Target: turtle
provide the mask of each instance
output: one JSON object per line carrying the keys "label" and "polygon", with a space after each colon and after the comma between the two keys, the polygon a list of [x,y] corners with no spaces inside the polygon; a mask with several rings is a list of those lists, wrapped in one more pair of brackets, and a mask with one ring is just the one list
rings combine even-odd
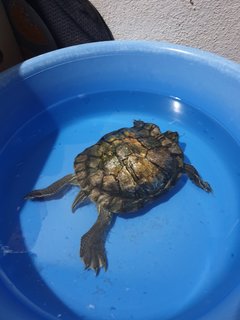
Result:
{"label": "turtle", "polygon": [[98,215],[96,222],[87,233],[81,237],[80,254],[86,269],[93,269],[97,274],[102,267],[106,270],[108,265],[105,247],[106,235],[110,229],[113,216],[135,212],[173,187],[182,174],[186,174],[193,183],[208,193],[212,191],[210,184],[202,179],[196,168],[191,164],[184,162],[184,154],[179,142],[179,134],[175,131],[167,131],[162,133],[158,125],[135,119],[131,128],[122,128],[104,135],[100,140],[77,155],[74,161],[75,173],[67,175],[45,188],[32,191],[26,195],[25,199],[35,199],[52,197],[61,191],[68,185],[76,185],[81,188],[72,205],[73,213],[79,204],[89,199],[96,204]]}

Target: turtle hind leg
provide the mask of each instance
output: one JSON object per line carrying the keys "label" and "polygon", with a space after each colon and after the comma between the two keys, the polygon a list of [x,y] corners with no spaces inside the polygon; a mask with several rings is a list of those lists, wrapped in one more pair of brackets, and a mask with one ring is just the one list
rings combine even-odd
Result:
{"label": "turtle hind leg", "polygon": [[106,235],[112,220],[112,214],[104,209],[100,209],[98,219],[88,232],[82,236],[81,241],[80,251],[80,255],[85,265],[86,269],[94,269],[97,275],[102,266],[106,272],[107,266],[107,259],[105,249],[105,243]]}
{"label": "turtle hind leg", "polygon": [[183,169],[184,173],[186,173],[192,182],[196,184],[197,186],[201,188],[205,191],[208,192],[212,192],[212,189],[209,183],[203,180],[200,176],[198,172],[192,165],[188,164],[184,164],[184,168]]}
{"label": "turtle hind leg", "polygon": [[78,205],[86,200],[88,196],[87,196],[85,192],[81,190],[77,195],[72,205],[72,212],[74,213]]}
{"label": "turtle hind leg", "polygon": [[62,190],[65,187],[70,184],[76,184],[76,178],[74,174],[69,174],[67,175],[53,183],[47,187],[42,189],[34,190],[27,194],[27,195],[23,198],[27,200],[30,199],[41,198],[50,197],[56,194]]}

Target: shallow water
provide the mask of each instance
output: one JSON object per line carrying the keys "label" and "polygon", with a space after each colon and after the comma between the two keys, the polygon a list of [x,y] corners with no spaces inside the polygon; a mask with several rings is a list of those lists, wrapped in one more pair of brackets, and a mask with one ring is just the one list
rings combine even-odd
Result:
{"label": "shallow water", "polygon": [[[0,257],[2,266],[6,274],[20,292],[43,310],[59,319],[74,319],[80,316],[84,319],[183,319],[195,319],[221,301],[240,279],[240,249],[238,245],[240,232],[240,195],[240,158],[239,145],[221,125],[207,115],[177,99],[141,92],[107,92],[86,96],[78,96],[53,106],[30,121],[15,134],[5,147],[2,157],[8,160],[1,177],[6,184],[0,191],[4,213],[0,226]],[[137,214],[117,217],[106,243],[109,267],[107,272],[101,271],[97,278],[92,271],[85,271],[79,256],[79,245],[81,237],[95,221],[97,214],[95,206],[90,203],[80,207],[75,214],[71,214],[71,205],[78,191],[77,187],[71,188],[64,196],[48,201],[23,201],[23,196],[32,189],[44,187],[66,174],[73,172],[73,160],[83,149],[95,143],[102,135],[122,127],[131,127],[134,118],[159,125],[162,131],[170,130],[179,132],[181,145],[184,150],[187,161],[192,163],[213,188],[213,194],[207,194],[183,177],[172,190],[154,203],[143,209]]]}

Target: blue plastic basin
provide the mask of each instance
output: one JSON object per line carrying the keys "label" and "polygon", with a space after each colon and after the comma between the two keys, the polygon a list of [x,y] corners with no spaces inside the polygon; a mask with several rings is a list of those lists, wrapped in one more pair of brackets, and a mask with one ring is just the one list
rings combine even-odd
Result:
{"label": "blue plastic basin", "polygon": [[[212,54],[190,48],[155,42],[108,42],[77,46],[52,52],[27,61],[0,75],[0,291],[0,319],[60,319],[183,320],[205,319],[234,320],[240,319],[240,103],[240,69],[239,65]],[[79,246],[80,238],[96,220],[97,212],[95,206],[90,203],[80,207],[75,215],[71,215],[71,205],[78,189],[74,186],[64,196],[47,201],[23,201],[24,195],[33,189],[44,187],[66,174],[73,172],[73,161],[75,156],[110,131],[131,126],[134,119],[139,119],[159,125],[162,130],[178,131],[187,160],[196,166],[203,178],[211,184],[214,193],[208,195],[183,176],[169,193],[137,213],[118,216],[106,242],[109,266],[108,272],[101,271],[97,278],[92,271],[86,271],[79,257]]]}

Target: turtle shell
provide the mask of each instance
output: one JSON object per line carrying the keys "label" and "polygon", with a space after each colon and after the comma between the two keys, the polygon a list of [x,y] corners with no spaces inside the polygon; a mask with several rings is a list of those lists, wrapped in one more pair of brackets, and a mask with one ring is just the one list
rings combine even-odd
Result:
{"label": "turtle shell", "polygon": [[114,213],[120,213],[136,211],[154,198],[174,185],[177,178],[181,175],[183,164],[183,153],[178,143],[178,136],[177,132],[168,131],[162,134],[159,127],[154,124],[138,121],[134,121],[134,126],[130,128],[123,128],[105,135],[94,145],[86,149],[75,158],[74,166],[79,185],[85,194],[100,207]]}

